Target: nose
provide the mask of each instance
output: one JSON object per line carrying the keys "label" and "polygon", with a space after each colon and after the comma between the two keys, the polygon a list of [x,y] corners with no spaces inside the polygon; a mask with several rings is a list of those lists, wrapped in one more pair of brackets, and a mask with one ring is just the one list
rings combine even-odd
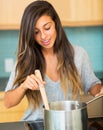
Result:
{"label": "nose", "polygon": [[42,38],[40,39],[45,39],[46,37],[46,33],[43,31],[41,31],[40,37]]}

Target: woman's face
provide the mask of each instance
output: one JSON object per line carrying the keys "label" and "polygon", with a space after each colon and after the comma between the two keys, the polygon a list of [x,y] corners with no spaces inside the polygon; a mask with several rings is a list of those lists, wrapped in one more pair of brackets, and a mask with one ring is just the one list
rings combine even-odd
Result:
{"label": "woman's face", "polygon": [[52,20],[50,16],[46,15],[44,15],[40,17],[37,21],[35,27],[35,39],[39,45],[41,45],[44,49],[48,49],[49,47],[49,49],[53,47],[56,39],[57,33],[56,34],[55,24],[53,20]]}

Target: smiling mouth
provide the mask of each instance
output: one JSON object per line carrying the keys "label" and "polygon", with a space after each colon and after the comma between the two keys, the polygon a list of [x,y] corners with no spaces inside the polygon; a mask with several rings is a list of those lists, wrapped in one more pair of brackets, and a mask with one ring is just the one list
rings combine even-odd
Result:
{"label": "smiling mouth", "polygon": [[45,45],[49,45],[50,44],[50,40],[46,40],[41,42],[43,43],[41,44]]}

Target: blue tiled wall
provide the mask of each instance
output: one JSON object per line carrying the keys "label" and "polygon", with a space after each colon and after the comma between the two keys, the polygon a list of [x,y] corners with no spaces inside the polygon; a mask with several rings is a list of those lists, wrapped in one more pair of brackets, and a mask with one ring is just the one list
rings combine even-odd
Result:
{"label": "blue tiled wall", "polygon": [[4,66],[6,57],[7,58],[13,58],[15,61],[16,57],[16,55],[18,40],[18,35],[19,35],[18,31],[0,31],[0,77],[7,77],[11,74],[7,72],[5,72],[5,67]]}
{"label": "blue tiled wall", "polygon": [[[82,46],[87,52],[90,58],[93,68],[95,72],[103,72],[103,26],[99,26],[101,27],[80,27],[72,28],[68,27],[64,28],[66,33],[68,37],[68,38],[72,44],[76,44]],[[0,77],[7,77],[11,74],[6,72],[5,73],[4,62],[6,58],[13,58],[15,61],[16,57],[16,52],[17,48],[18,40],[19,31],[0,31]]]}
{"label": "blue tiled wall", "polygon": [[101,27],[84,27],[78,28],[80,27],[74,28],[65,28],[66,34],[67,32],[68,39],[69,39],[71,43],[79,45],[83,47],[87,52],[90,58],[90,60],[92,64],[93,68],[95,72],[100,72],[102,71],[103,73],[103,26]]}

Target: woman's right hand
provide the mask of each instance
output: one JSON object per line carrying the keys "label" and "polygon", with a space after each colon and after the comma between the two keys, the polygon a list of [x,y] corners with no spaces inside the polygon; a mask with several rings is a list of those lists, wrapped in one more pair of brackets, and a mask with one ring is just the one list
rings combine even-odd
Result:
{"label": "woman's right hand", "polygon": [[32,74],[28,76],[27,76],[24,82],[18,87],[14,89],[10,90],[6,92],[5,93],[4,100],[6,108],[9,108],[15,106],[20,103],[20,102],[24,96],[26,91],[26,90],[30,89],[31,90],[39,90],[39,85],[40,83],[43,87],[45,83],[45,82],[38,78],[36,75]]}
{"label": "woman's right hand", "polygon": [[25,90],[29,89],[32,90],[39,90],[39,84],[43,84],[44,86],[45,82],[46,81],[40,81],[42,80],[35,75],[33,74],[30,75],[28,75],[26,79],[21,85],[21,87]]}

